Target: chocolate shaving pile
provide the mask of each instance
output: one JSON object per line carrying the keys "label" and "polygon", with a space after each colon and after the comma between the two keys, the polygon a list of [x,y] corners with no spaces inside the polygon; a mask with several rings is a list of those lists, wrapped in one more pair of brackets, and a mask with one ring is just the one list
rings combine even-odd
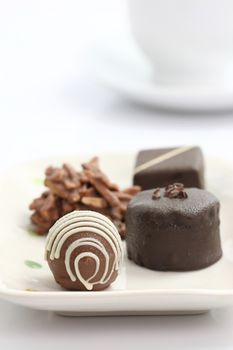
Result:
{"label": "chocolate shaving pile", "polygon": [[42,194],[40,198],[35,199],[28,207],[35,212],[31,215],[31,222],[35,225],[37,233],[41,235],[46,234],[51,226],[62,216],[74,210],[92,210],[100,212],[110,218],[117,227],[122,238],[124,240],[126,232],[124,218],[129,201],[140,191],[140,186],[133,186],[121,191],[117,185],[111,182],[105,174],[100,170],[98,158],[94,157],[89,163],[82,164],[82,171],[78,172],[69,164],[65,164],[60,168],[48,167],[45,172],[46,177],[44,183],[48,190]]}
{"label": "chocolate shaving pile", "polygon": [[152,199],[157,199],[161,198],[160,188],[156,188],[153,193],[152,195]]}
{"label": "chocolate shaving pile", "polygon": [[[175,183],[167,186],[165,189],[164,197],[167,197],[171,199],[173,198],[177,198],[184,199],[188,198],[188,196],[186,192],[185,193],[184,185],[181,183]],[[160,199],[161,197],[161,193],[160,188],[156,188],[153,193],[152,195],[152,199]]]}
{"label": "chocolate shaving pile", "polygon": [[171,185],[169,185],[165,188],[165,192],[164,196],[170,198],[181,198],[186,199],[188,196],[184,189],[184,185],[181,183],[175,183]]}

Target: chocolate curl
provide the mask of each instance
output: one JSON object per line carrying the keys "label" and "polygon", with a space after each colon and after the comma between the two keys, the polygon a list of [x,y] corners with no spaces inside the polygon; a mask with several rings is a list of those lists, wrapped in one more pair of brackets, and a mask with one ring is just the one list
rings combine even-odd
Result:
{"label": "chocolate curl", "polygon": [[169,185],[165,188],[165,192],[164,196],[172,199],[173,198],[177,198],[184,199],[188,198],[188,196],[184,189],[184,185],[181,183],[176,183]]}

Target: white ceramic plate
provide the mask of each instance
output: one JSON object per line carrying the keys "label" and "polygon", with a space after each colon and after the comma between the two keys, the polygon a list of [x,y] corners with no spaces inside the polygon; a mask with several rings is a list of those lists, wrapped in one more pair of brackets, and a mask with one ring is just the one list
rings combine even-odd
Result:
{"label": "white ceramic plate", "polygon": [[231,81],[226,85],[192,86],[194,87],[169,85],[162,85],[156,82],[156,68],[154,71],[150,64],[135,45],[132,39],[128,38],[117,37],[108,43],[107,49],[103,47],[95,57],[95,62],[92,62],[93,73],[97,78],[101,82],[108,87],[116,91],[122,96],[134,102],[150,107],[175,110],[196,111],[205,111],[228,110],[233,108],[233,84]]}
{"label": "white ceramic plate", "polygon": [[[0,179],[0,187],[1,199],[0,203],[1,221],[0,244],[0,297],[11,302],[37,309],[51,310],[65,314],[80,315],[157,314],[170,313],[193,313],[202,312],[210,309],[233,305],[233,228],[232,219],[233,197],[233,168],[225,162],[207,159],[208,187],[220,198],[222,205],[222,237],[224,252],[224,257],[217,263],[210,267],[199,271],[182,273],[156,272],[140,267],[129,261],[125,258],[123,270],[115,283],[107,290],[99,292],[70,292],[62,290],[55,282],[46,263],[43,259],[45,238],[34,235],[29,229],[30,224],[28,206],[29,202],[43,191],[42,181],[44,168],[50,164],[59,165],[64,161],[68,161],[77,166],[80,162],[89,160],[89,155],[84,156],[56,158],[34,161],[16,168]],[[110,154],[101,156],[102,166],[112,179],[125,186],[130,184],[134,155]]]}

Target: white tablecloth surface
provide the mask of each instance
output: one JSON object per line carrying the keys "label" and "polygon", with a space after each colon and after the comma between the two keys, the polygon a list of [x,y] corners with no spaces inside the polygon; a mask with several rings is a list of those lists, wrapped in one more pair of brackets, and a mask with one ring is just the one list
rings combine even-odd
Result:
{"label": "white tablecloth surface", "polygon": [[[135,151],[141,148],[186,144],[200,144],[206,153],[226,157],[233,161],[233,123],[232,112],[205,114],[163,112],[136,106],[95,82],[88,72],[87,61],[95,60],[95,51],[100,41],[107,48],[114,34],[125,36],[129,32],[125,1],[102,0],[96,1],[84,0],[42,0],[38,1],[26,0],[0,1],[0,138],[1,172],[11,165],[31,159],[50,155],[86,152],[96,154],[107,151]],[[166,348],[233,349],[233,310],[218,310],[203,316],[173,317],[127,317],[95,318],[64,318],[51,313],[30,310],[0,301],[0,347],[34,349],[74,347],[80,349],[100,349],[109,347],[113,350],[125,347],[135,349]]]}

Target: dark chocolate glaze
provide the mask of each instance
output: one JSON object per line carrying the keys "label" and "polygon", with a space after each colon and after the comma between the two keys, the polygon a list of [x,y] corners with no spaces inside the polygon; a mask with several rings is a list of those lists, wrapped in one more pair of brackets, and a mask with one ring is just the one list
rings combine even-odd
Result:
{"label": "dark chocolate glaze", "polygon": [[209,192],[195,188],[185,189],[188,195],[188,199],[172,199],[164,197],[164,189],[161,189],[161,199],[152,199],[154,190],[143,191],[135,196],[131,201],[128,207],[126,218],[127,235],[126,237],[128,257],[137,264],[153,270],[172,271],[185,271],[201,269],[213,264],[221,258],[222,253],[219,228],[220,224],[219,215],[219,202],[217,198]]}
{"label": "dark chocolate glaze", "polygon": [[[146,169],[134,175],[133,181],[134,185],[139,185],[144,190],[159,187],[164,187],[171,183],[178,182],[183,183],[185,187],[191,187],[204,188],[204,162],[202,152],[199,147],[195,147],[187,151]],[[136,161],[136,167],[162,155],[176,148],[165,148],[161,149],[143,150],[138,153]]]}

